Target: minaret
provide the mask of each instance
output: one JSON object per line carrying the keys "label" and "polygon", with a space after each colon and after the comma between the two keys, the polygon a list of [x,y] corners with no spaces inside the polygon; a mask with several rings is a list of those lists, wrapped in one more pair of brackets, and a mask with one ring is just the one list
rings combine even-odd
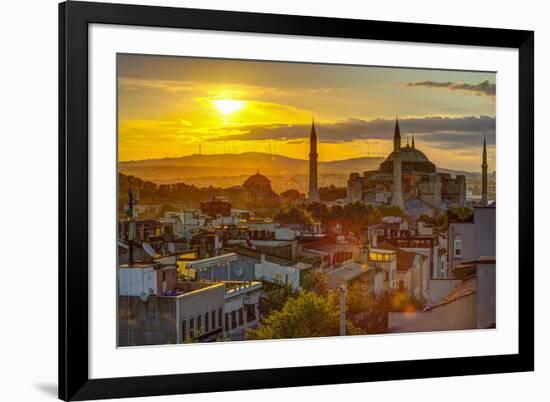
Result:
{"label": "minaret", "polygon": [[310,137],[309,169],[309,189],[308,198],[309,202],[319,202],[320,200],[318,189],[318,181],[317,168],[318,164],[317,159],[318,159],[317,146],[317,139],[316,132],[313,119],[312,122]]}
{"label": "minaret", "polygon": [[404,209],[404,205],[402,193],[401,178],[401,139],[399,126],[397,116],[396,119],[394,134],[394,147],[393,170],[393,182],[392,201],[392,205],[400,207],[402,209]]}
{"label": "minaret", "polygon": [[482,161],[482,166],[481,164],[482,170],[482,206],[487,206],[488,204],[487,192],[488,180],[487,171],[488,167],[487,160],[486,139],[484,134],[483,146]]}
{"label": "minaret", "polygon": [[415,145],[414,134],[412,134],[412,148],[415,149]]}

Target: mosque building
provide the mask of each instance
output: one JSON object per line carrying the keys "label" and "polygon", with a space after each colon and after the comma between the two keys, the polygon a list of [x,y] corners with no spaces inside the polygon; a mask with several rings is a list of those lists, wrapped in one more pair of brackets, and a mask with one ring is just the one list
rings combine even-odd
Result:
{"label": "mosque building", "polygon": [[247,178],[243,184],[242,187],[245,192],[247,200],[251,205],[262,207],[270,207],[276,205],[279,201],[279,196],[272,190],[271,181],[257,170],[257,173]]}
{"label": "mosque building", "polygon": [[405,147],[401,146],[401,135],[398,119],[396,118],[394,133],[394,144],[393,151],[381,164],[378,170],[364,172],[362,177],[359,173],[351,173],[347,185],[347,202],[363,201],[371,203],[395,205],[407,210],[419,206],[431,208],[438,208],[444,205],[466,205],[466,181],[464,175],[457,175],[453,178],[450,174],[437,172],[435,164],[430,161],[423,152],[415,147],[414,134],[411,144],[407,143]]}

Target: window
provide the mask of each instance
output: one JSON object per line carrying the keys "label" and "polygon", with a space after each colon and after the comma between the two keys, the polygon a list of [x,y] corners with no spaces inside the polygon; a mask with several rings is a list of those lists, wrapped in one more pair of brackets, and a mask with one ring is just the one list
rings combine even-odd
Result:
{"label": "window", "polygon": [[194,317],[193,316],[190,320],[189,325],[189,337],[192,341],[194,339],[195,329]]}
{"label": "window", "polygon": [[202,332],[202,315],[198,315],[197,320],[197,333],[200,335]]}
{"label": "window", "polygon": [[209,318],[209,314],[207,311],[205,314],[205,332],[209,332],[209,325],[210,323]]}
{"label": "window", "polygon": [[255,308],[255,304],[250,304],[246,306],[247,321],[250,322],[256,320]]}
{"label": "window", "polygon": [[240,326],[244,324],[244,319],[243,308],[241,307],[238,311],[238,316],[239,324]]}
{"label": "window", "polygon": [[237,326],[236,315],[236,311],[232,311],[231,314],[231,326],[232,328],[236,328]]}
{"label": "window", "polygon": [[217,328],[216,323],[216,312],[214,309],[211,314],[212,320],[212,328],[213,330]]}
{"label": "window", "polygon": [[230,327],[229,329],[230,322],[229,317],[229,313],[226,313],[225,316],[225,331],[229,331]]}
{"label": "window", "polygon": [[186,342],[187,338],[187,330],[186,326],[187,326],[186,320],[183,320],[182,325],[182,332],[181,337],[182,343]]}
{"label": "window", "polygon": [[462,240],[460,239],[455,239],[454,242],[454,256],[457,257],[461,257],[462,255]]}
{"label": "window", "polygon": [[218,312],[219,313],[218,316],[218,323],[219,327],[222,327],[223,325],[223,317],[222,308],[220,308]]}

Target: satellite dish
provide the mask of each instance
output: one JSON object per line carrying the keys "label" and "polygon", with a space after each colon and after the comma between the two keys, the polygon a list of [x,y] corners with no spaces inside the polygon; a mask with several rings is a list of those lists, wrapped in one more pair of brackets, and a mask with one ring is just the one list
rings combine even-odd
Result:
{"label": "satellite dish", "polygon": [[142,246],[144,250],[149,256],[154,258],[158,256],[155,251],[151,245],[145,242],[142,245]]}
{"label": "satellite dish", "polygon": [[140,300],[145,303],[149,300],[148,299],[149,294],[145,292],[142,292],[140,295]]}
{"label": "satellite dish", "polygon": [[183,237],[187,240],[191,240],[192,238],[192,233],[188,230],[184,230],[183,233]]}
{"label": "satellite dish", "polygon": [[236,266],[231,269],[231,270],[234,275],[238,278],[242,278],[244,274],[244,270],[242,266]]}
{"label": "satellite dish", "polygon": [[176,252],[176,248],[174,243],[173,242],[169,242],[167,245],[167,247],[170,253],[172,253],[172,254]]}

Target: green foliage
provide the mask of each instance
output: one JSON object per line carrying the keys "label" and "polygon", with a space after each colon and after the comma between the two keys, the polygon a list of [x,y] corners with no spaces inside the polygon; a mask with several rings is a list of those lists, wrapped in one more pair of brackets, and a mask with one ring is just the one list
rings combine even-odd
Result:
{"label": "green foliage", "polygon": [[404,292],[398,292],[393,295],[392,300],[391,306],[393,311],[410,312],[415,311],[420,309],[424,306],[425,302],[424,298],[422,297],[417,298],[411,294]]}
{"label": "green foliage", "polygon": [[418,217],[416,223],[422,222],[426,224],[426,225],[430,225],[437,228],[443,228],[447,227],[447,214],[443,213],[438,214],[434,212],[434,216],[433,217],[426,214],[423,214]]}
{"label": "green foliage", "polygon": [[404,211],[401,208],[397,206],[391,205],[381,205],[376,208],[380,211],[382,217],[393,216],[404,217],[405,215]]}
{"label": "green foliage", "polygon": [[216,196],[225,195],[231,197],[232,203],[238,206],[245,206],[246,200],[242,198],[242,194],[233,192],[228,189],[217,188],[212,186],[201,188],[184,183],[164,184],[158,185],[152,182],[142,180],[137,177],[119,173],[118,177],[119,185],[119,205],[123,205],[127,203],[128,199],[127,192],[130,187],[139,195],[139,200],[141,204],[168,202],[173,202],[182,203],[190,207],[199,207],[201,202],[205,202]]}
{"label": "green foliage", "polygon": [[450,213],[454,215],[459,219],[461,220],[465,220],[469,218],[473,213],[473,209],[463,206],[456,205],[449,208],[448,213]]}
{"label": "green foliage", "polygon": [[301,287],[305,290],[314,292],[319,295],[324,295],[328,294],[329,290],[327,278],[325,273],[318,272],[311,270],[304,276]]}
{"label": "green foliage", "polygon": [[340,199],[346,198],[347,194],[347,187],[336,187],[332,184],[328,187],[323,187],[319,188],[319,194],[321,201],[329,202],[334,201]]}
{"label": "green foliage", "polygon": [[262,306],[263,312],[267,314],[274,310],[281,310],[289,298],[296,296],[297,294],[290,285],[282,286],[268,283],[264,283],[264,291],[266,295],[262,300]]}
{"label": "green foliage", "polygon": [[387,332],[387,318],[391,305],[391,299],[387,296],[376,296],[369,291],[367,283],[360,281],[356,281],[348,286],[346,297],[346,317],[353,323],[354,327],[358,328],[364,333],[371,334]]}
{"label": "green foliage", "polygon": [[157,216],[160,217],[164,217],[164,216],[166,212],[170,212],[177,211],[177,209],[174,205],[169,203],[164,203],[159,209]]}
{"label": "green foliage", "polygon": [[274,216],[274,220],[282,224],[300,224],[305,225],[313,223],[313,219],[310,213],[306,210],[301,208],[296,207],[292,207],[286,210],[282,210]]}
{"label": "green foliage", "polygon": [[298,190],[294,189],[290,189],[281,193],[280,196],[284,198],[287,202],[291,202],[289,203],[295,202],[300,199],[301,195],[301,194]]}
{"label": "green foliage", "polygon": [[306,211],[317,221],[330,228],[336,226],[337,224],[341,225],[345,233],[352,232],[356,234],[360,233],[370,225],[376,224],[381,222],[382,215],[378,209],[370,205],[360,202],[356,202],[351,204],[347,204],[343,206],[337,205],[329,207],[322,203],[314,203],[302,204],[296,207],[297,208]]}
{"label": "green foliage", "polygon": [[[252,329],[247,331],[247,339],[281,339],[328,336],[339,336],[339,302],[337,292],[330,292],[327,296],[322,296],[312,292],[302,291],[296,297],[292,297],[288,300],[280,311],[276,311],[270,314],[260,325],[257,329]],[[351,334],[357,334],[361,331],[354,326],[352,322],[346,322],[346,333]]]}

